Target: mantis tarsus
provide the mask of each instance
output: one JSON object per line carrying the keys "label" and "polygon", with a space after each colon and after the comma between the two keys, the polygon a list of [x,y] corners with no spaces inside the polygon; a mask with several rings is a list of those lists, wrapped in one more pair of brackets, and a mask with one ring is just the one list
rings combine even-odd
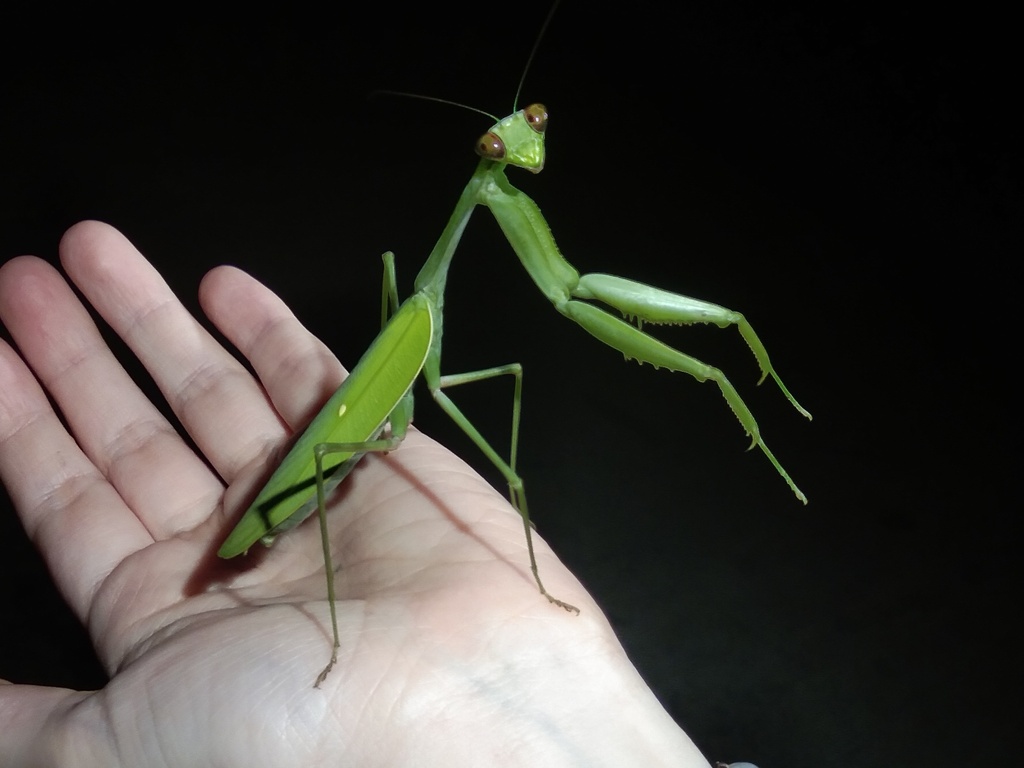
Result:
{"label": "mantis tarsus", "polygon": [[[499,121],[476,142],[481,159],[445,228],[415,280],[415,292],[402,304],[398,298],[393,254],[383,254],[382,331],[362,359],[301,436],[217,552],[227,559],[246,552],[257,540],[269,545],[276,535],[298,524],[315,510],[319,512],[334,638],[331,660],[316,680],[317,688],[334,665],[340,645],[335,612],[333,570],[326,526],[326,496],[367,452],[396,449],[406,433],[413,411],[412,386],[421,371],[433,399],[466,433],[508,481],[510,501],[522,517],[532,573],[540,592],[552,603],[577,614],[579,609],[548,594],[540,578],[532,543],[530,519],[522,480],[516,470],[523,369],[518,363],[454,375],[440,375],[444,290],[449,266],[468,220],[478,204],[490,209],[527,272],[556,309],[592,335],[632,359],[715,382],[751,440],[751,448],[758,446],[801,501],[807,500],[764,443],[753,415],[722,372],[669,346],[641,330],[643,323],[660,324],[712,323],[720,327],[736,326],[757,360],[764,379],[770,375],[799,413],[811,418],[786,389],[772,367],[767,352],[745,318],[733,310],[607,274],[581,274],[563,258],[536,203],[509,183],[504,173],[508,164],[539,173],[544,166],[544,134],[549,117],[543,104],[533,104]],[[452,386],[507,375],[515,377],[509,460],[503,459],[443,391]],[[624,320],[594,304],[605,304],[628,319]]]}

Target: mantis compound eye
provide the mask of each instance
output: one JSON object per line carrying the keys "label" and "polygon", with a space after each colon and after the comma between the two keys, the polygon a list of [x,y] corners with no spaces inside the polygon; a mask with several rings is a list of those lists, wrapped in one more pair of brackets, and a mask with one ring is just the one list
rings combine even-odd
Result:
{"label": "mantis compound eye", "polygon": [[476,153],[482,157],[493,160],[499,160],[504,159],[506,153],[503,141],[493,132],[488,132],[479,138],[476,144]]}
{"label": "mantis compound eye", "polygon": [[535,103],[530,105],[523,110],[524,116],[528,124],[538,133],[543,134],[546,129],[548,120],[548,114],[544,105],[539,103]]}

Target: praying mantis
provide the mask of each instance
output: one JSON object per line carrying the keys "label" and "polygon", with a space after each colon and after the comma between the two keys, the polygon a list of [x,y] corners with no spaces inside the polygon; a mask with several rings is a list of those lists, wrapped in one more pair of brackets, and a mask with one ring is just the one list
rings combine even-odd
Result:
{"label": "praying mantis", "polygon": [[[548,112],[542,104],[533,104],[499,120],[477,141],[476,152],[481,158],[434,248],[415,279],[413,295],[399,302],[394,255],[385,252],[381,305],[382,330],[360,361],[295,443],[218,550],[219,557],[231,558],[246,552],[257,540],[269,546],[277,535],[299,524],[316,510],[319,516],[333,632],[332,657],[313,685],[319,688],[336,662],[340,643],[337,625],[332,562],[326,522],[326,498],[366,453],[398,449],[413,417],[413,384],[421,374],[433,399],[487,457],[508,482],[510,502],[522,518],[532,575],[541,594],[554,605],[579,614],[579,609],[550,594],[542,583],[533,549],[530,518],[522,479],[516,468],[521,411],[522,367],[517,363],[457,374],[441,375],[444,294],[449,267],[471,214],[479,204],[489,209],[530,277],[558,312],[625,357],[715,383],[751,441],[750,448],[759,447],[800,501],[808,501],[764,442],[753,414],[723,372],[667,345],[644,331],[642,325],[711,323],[725,329],[734,325],[750,348],[761,371],[760,383],[770,376],[799,413],[812,418],[787,389],[772,366],[766,350],[744,315],[724,307],[609,274],[580,274],[561,254],[537,205],[508,181],[505,168],[512,165],[538,174],[544,168]],[[452,387],[504,376],[514,377],[511,444],[507,459],[497,452],[445,392]]]}

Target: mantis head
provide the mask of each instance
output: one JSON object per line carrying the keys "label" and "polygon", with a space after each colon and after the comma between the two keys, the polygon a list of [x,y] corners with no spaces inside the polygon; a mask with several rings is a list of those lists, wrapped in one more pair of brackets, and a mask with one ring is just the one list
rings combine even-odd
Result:
{"label": "mantis head", "polygon": [[499,121],[476,142],[476,153],[487,159],[504,164],[511,164],[538,174],[543,168],[545,159],[544,134],[548,120],[548,114],[543,104],[535,103]]}

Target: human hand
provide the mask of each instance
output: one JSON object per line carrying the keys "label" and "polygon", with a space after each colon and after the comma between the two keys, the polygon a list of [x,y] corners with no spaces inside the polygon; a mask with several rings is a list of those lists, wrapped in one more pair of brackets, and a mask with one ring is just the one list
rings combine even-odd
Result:
{"label": "human hand", "polygon": [[389,456],[367,456],[332,501],[329,520],[334,553],[341,643],[338,663],[319,691],[311,683],[330,655],[331,642],[319,532],[313,520],[279,538],[273,548],[224,563],[214,554],[283,441],[306,422],[344,376],[340,364],[268,289],[235,268],[210,271],[200,286],[200,303],[210,320],[250,361],[259,383],[192,318],[137,250],[110,226],[88,221],[71,229],[61,242],[61,262],[71,281],[142,362],[201,453],[184,441],[122,369],[77,297],[53,267],[33,257],[17,258],[0,268],[0,315],[21,353],[0,341],[0,471],[29,535],[41,552],[72,609],[87,626],[111,682],[96,693],[8,684],[0,687],[0,765],[192,766],[201,765],[513,766],[709,766],[638,676],[598,607],[537,536],[539,568],[551,592],[583,609],[578,617],[541,598],[530,574],[520,518],[498,493],[454,455],[414,430]]}

